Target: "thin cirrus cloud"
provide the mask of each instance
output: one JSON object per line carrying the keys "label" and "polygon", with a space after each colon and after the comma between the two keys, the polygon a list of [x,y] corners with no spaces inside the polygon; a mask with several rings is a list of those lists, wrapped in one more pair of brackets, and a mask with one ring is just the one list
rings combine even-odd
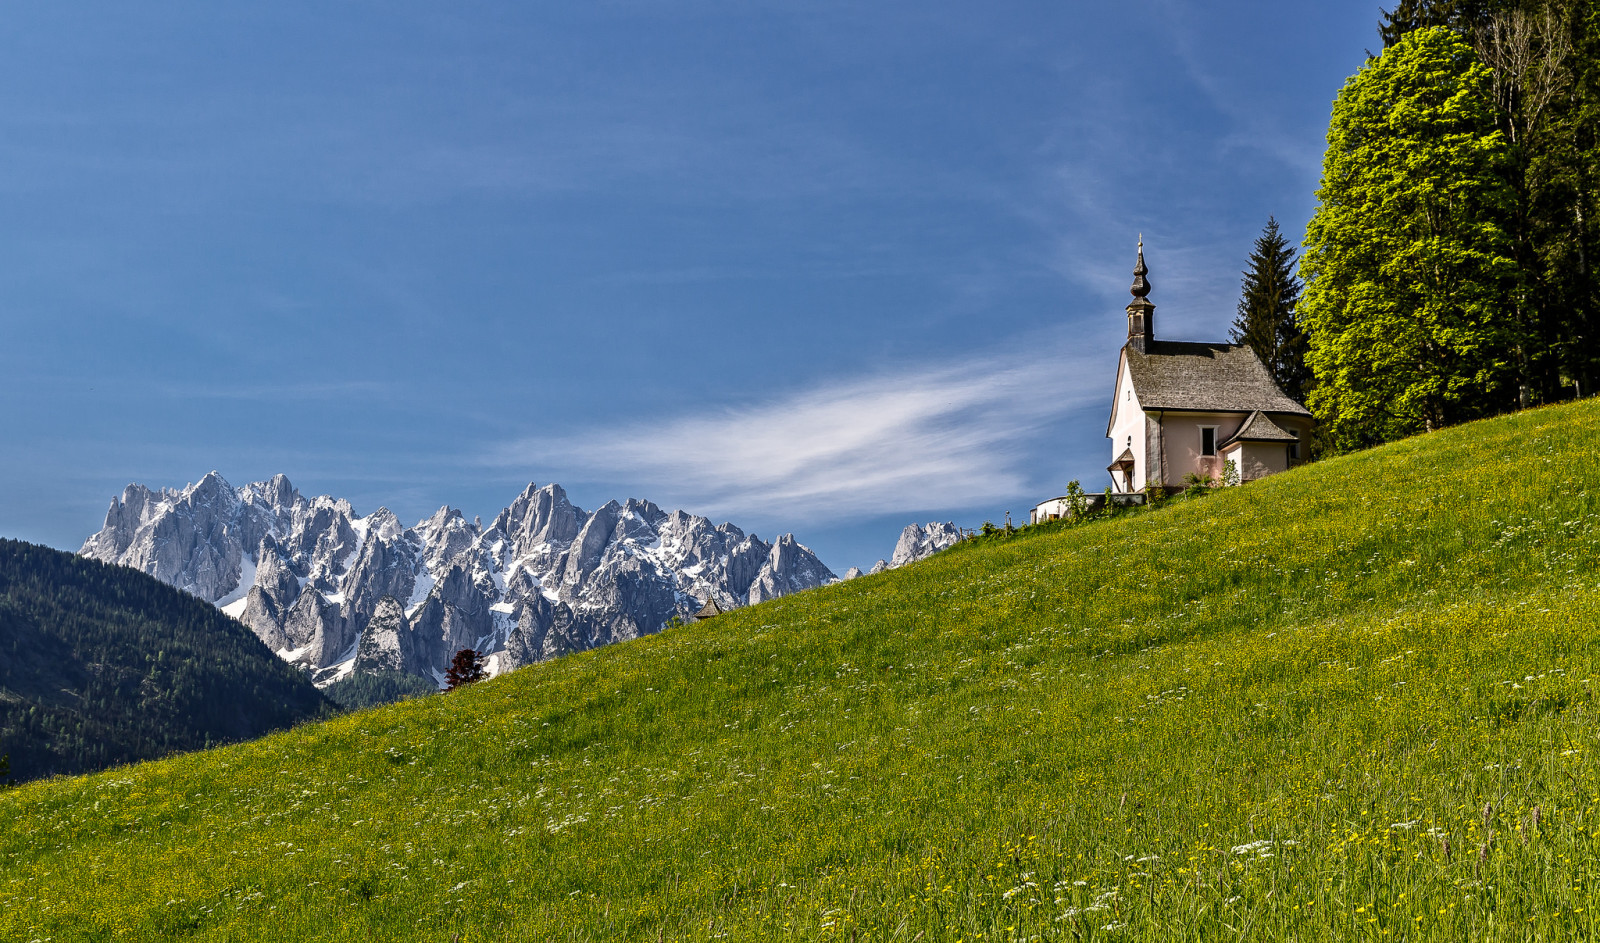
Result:
{"label": "thin cirrus cloud", "polygon": [[523,438],[490,451],[486,463],[504,467],[534,468],[571,479],[626,483],[699,513],[719,515],[779,515],[787,519],[821,522],[857,515],[981,505],[1030,491],[1029,447],[1066,415],[1099,400],[1104,366],[1054,352],[1020,360],[984,359],[949,368],[924,368],[815,388],[762,403],[569,436]]}

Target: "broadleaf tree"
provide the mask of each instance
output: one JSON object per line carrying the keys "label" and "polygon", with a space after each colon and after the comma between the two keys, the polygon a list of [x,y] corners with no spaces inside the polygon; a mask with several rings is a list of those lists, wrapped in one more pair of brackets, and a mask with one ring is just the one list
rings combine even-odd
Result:
{"label": "broadleaf tree", "polygon": [[486,658],[475,649],[460,649],[453,657],[451,665],[446,674],[446,689],[453,691],[460,687],[480,681],[487,677],[485,666]]}
{"label": "broadleaf tree", "polygon": [[1472,49],[1446,28],[1410,31],[1346,82],[1334,102],[1317,208],[1308,227],[1300,273],[1307,284],[1298,311],[1310,343],[1307,361],[1316,377],[1308,405],[1326,423],[1329,442],[1336,450],[1367,445],[1496,411],[1515,402],[1513,351],[1520,341],[1511,309],[1520,274],[1503,222],[1515,200],[1504,174],[1509,150],[1492,112],[1489,71]]}
{"label": "broadleaf tree", "polygon": [[1306,338],[1299,324],[1297,311],[1302,285],[1296,274],[1296,251],[1281,232],[1275,218],[1270,218],[1256,241],[1249,259],[1249,266],[1243,273],[1241,297],[1231,334],[1234,342],[1248,344],[1267,368],[1281,389],[1298,402],[1304,402],[1311,376],[1305,360]]}
{"label": "broadleaf tree", "polygon": [[1522,274],[1522,287],[1513,308],[1524,341],[1515,353],[1521,402],[1533,404],[1595,393],[1600,386],[1600,281],[1592,261],[1600,250],[1600,120],[1600,0],[1400,0],[1392,10],[1381,11],[1379,33],[1388,47],[1411,31],[1428,26],[1446,25],[1473,46],[1492,71],[1491,89],[1496,118],[1511,147],[1507,175],[1517,199],[1507,227]]}

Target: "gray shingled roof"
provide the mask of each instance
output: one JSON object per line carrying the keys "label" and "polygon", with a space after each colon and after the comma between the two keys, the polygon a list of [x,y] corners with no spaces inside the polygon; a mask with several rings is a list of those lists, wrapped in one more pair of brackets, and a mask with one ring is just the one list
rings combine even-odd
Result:
{"label": "gray shingled roof", "polygon": [[1144,352],[1130,344],[1125,349],[1138,404],[1145,410],[1259,411],[1311,416],[1307,409],[1284,394],[1248,345],[1159,341],[1151,341]]}
{"label": "gray shingled roof", "polygon": [[1218,447],[1224,447],[1238,441],[1294,442],[1298,440],[1295,435],[1284,430],[1260,411],[1254,411],[1245,421],[1237,431]]}
{"label": "gray shingled roof", "polygon": [[1125,448],[1115,461],[1108,466],[1108,470],[1124,467],[1132,467],[1135,463],[1135,457],[1131,450]]}
{"label": "gray shingled roof", "polygon": [[724,613],[713,597],[708,596],[707,600],[700,610],[694,614],[694,619],[699,620],[709,619]]}

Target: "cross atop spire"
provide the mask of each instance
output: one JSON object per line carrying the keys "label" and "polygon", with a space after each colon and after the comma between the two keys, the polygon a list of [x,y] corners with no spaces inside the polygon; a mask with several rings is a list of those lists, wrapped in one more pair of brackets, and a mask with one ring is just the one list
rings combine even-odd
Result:
{"label": "cross atop spire", "polygon": [[1134,279],[1130,290],[1133,300],[1126,308],[1128,316],[1128,342],[1141,351],[1146,350],[1147,346],[1153,339],[1153,313],[1156,306],[1146,299],[1152,287],[1146,277],[1148,270],[1143,255],[1142,233],[1139,239],[1137,260],[1134,269]]}
{"label": "cross atop spire", "polygon": [[1143,246],[1141,233],[1138,244],[1138,253],[1136,265],[1134,269],[1134,280],[1130,292],[1136,298],[1144,298],[1149,294],[1151,287],[1145,276],[1149,273],[1143,257]]}

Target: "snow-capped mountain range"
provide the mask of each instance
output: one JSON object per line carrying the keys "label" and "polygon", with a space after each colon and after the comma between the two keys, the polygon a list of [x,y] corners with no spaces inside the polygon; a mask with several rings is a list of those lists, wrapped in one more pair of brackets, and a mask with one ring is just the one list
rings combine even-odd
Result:
{"label": "snow-capped mountain range", "polygon": [[181,491],[130,485],[112,502],[103,527],[79,552],[94,559],[131,566],[214,603],[241,620],[285,659],[305,666],[323,686],[355,672],[395,670],[441,681],[453,655],[465,647],[488,653],[491,674],[570,652],[653,633],[675,616],[688,616],[709,597],[725,610],[833,582],[837,577],[790,533],[769,544],[733,525],[631,499],[587,512],[571,504],[560,485],[529,486],[486,527],[447,506],[410,528],[384,507],[360,517],[347,501],[326,496],[305,499],[283,475],[235,489],[215,471]]}

